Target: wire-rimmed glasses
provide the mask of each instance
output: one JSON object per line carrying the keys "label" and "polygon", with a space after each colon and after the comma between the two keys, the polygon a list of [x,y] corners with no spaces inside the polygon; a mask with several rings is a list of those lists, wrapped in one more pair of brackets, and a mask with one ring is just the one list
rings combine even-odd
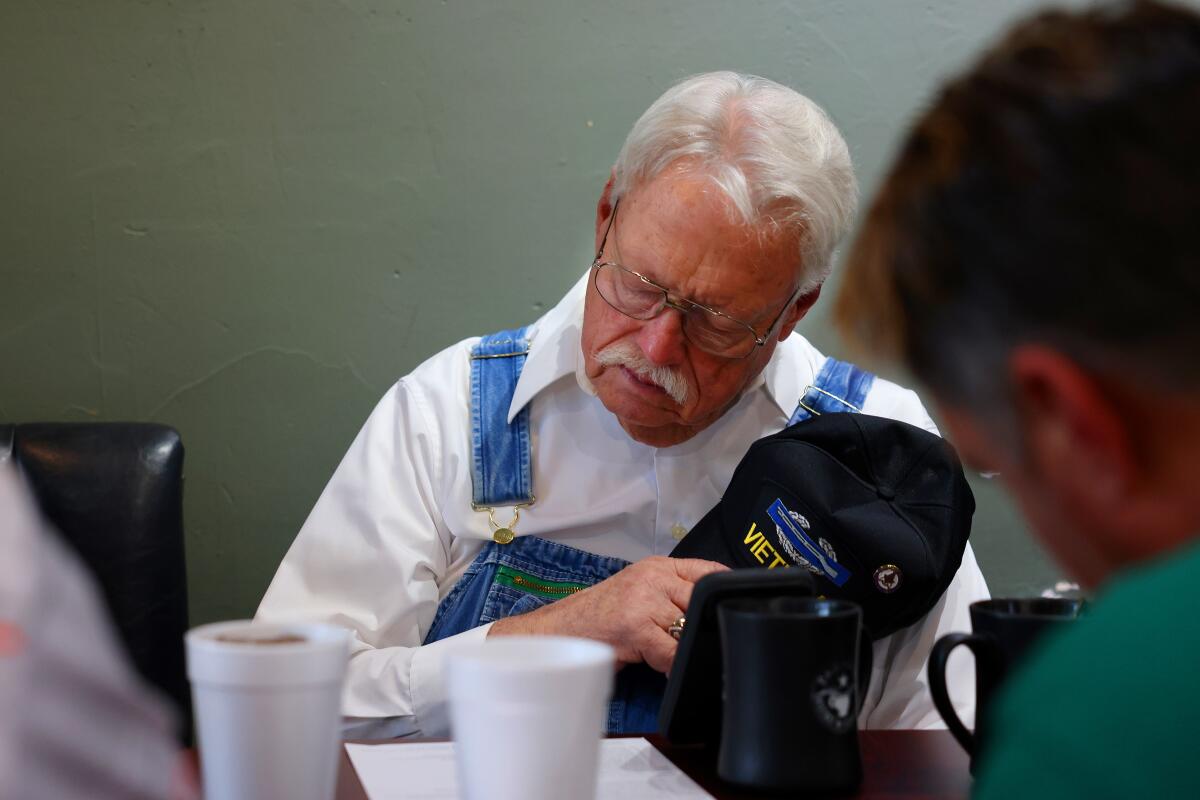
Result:
{"label": "wire-rimmed glasses", "polygon": [[753,326],[717,310],[691,300],[673,297],[670,291],[641,274],[614,262],[603,260],[604,249],[616,216],[618,205],[614,205],[602,242],[592,265],[596,290],[602,299],[615,310],[631,318],[643,321],[653,319],[668,307],[681,312],[683,334],[689,343],[710,354],[723,358],[738,359],[748,357],[756,347],[765,345],[787,309],[795,299],[795,292],[779,311],[764,334],[759,335]]}

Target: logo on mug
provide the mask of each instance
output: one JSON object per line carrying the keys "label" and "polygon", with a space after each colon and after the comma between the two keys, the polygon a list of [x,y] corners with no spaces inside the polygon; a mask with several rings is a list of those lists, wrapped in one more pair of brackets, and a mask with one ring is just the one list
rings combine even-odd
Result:
{"label": "logo on mug", "polygon": [[854,727],[855,689],[852,669],[845,665],[837,665],[826,670],[818,675],[813,682],[811,698],[817,719],[834,733],[845,733]]}

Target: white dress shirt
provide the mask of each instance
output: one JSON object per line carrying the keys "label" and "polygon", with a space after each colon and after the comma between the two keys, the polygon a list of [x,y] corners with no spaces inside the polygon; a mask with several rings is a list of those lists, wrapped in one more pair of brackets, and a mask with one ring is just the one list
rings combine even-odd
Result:
{"label": "white dress shirt", "polygon": [[[469,353],[477,337],[449,347],[397,382],[375,408],[331,479],[283,561],[258,610],[259,619],[275,620],[303,618],[327,620],[352,628],[355,636],[343,706],[349,736],[447,735],[443,662],[449,649],[486,638],[488,625],[422,647],[437,607],[491,535],[486,513],[472,510]],[[669,448],[655,448],[633,441],[597,398],[584,374],[580,341],[586,274],[561,301],[535,324],[531,348],[509,409],[509,419],[530,403],[535,505],[523,511],[515,531],[629,561],[670,553],[680,537],[716,503],[751,442],[782,429],[825,359],[806,339],[795,333],[781,343],[760,376],[726,414],[692,438]],[[927,687],[924,665],[933,642],[945,632],[969,630],[968,604],[987,597],[986,586],[969,545],[957,574],[941,601],[920,623],[875,643],[873,672],[859,725],[875,728],[940,727]],[[864,413],[897,419],[937,432],[915,393],[878,378],[864,402]],[[947,679],[963,720],[972,724],[974,699],[971,664],[952,660]],[[507,509],[496,510],[500,525],[508,521]]]}

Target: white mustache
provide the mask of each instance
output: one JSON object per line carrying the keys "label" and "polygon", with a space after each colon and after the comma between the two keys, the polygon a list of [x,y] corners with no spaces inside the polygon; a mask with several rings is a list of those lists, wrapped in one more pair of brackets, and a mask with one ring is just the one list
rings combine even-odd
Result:
{"label": "white mustache", "polygon": [[598,363],[604,366],[622,366],[632,371],[642,380],[652,383],[660,388],[679,405],[684,405],[690,397],[691,389],[685,377],[677,370],[670,367],[655,365],[649,362],[636,346],[629,342],[617,342],[598,352],[595,357]]}

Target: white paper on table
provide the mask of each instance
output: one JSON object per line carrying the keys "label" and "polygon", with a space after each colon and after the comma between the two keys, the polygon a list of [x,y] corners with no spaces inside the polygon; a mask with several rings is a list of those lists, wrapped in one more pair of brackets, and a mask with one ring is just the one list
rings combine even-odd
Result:
{"label": "white paper on table", "polygon": [[[347,753],[370,800],[458,800],[454,744],[446,743],[345,744]],[[658,800],[662,798],[683,798],[687,800],[712,800],[712,796],[702,789],[644,738],[602,739],[598,769],[597,800]]]}

